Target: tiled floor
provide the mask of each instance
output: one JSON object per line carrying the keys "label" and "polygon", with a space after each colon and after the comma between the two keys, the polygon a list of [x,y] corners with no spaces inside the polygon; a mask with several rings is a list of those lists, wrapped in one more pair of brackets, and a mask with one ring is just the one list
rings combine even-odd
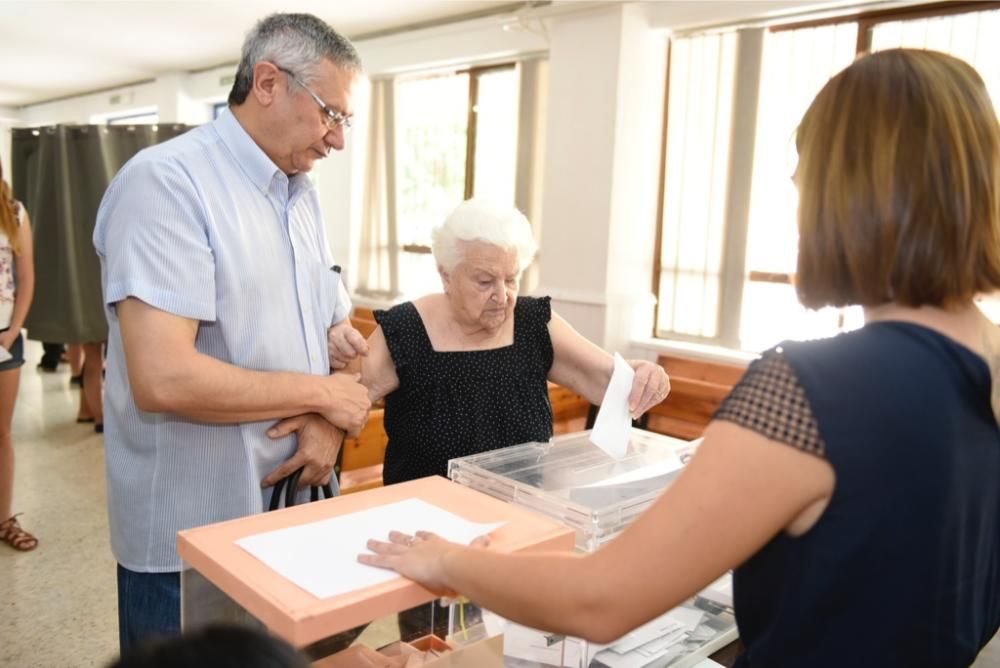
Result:
{"label": "tiled floor", "polygon": [[69,388],[66,364],[55,374],[42,374],[34,367],[41,355],[40,344],[29,342],[13,427],[16,455],[14,511],[24,513],[20,522],[39,538],[39,546],[33,552],[21,553],[0,545],[0,607],[0,666],[34,667],[104,666],[117,652],[115,564],[109,549],[106,508],[103,441],[90,424],[75,424],[78,390]]}
{"label": "tiled floor", "polygon": [[[14,510],[23,513],[22,524],[36,534],[41,542],[34,552],[19,553],[0,545],[0,665],[15,668],[104,666],[117,653],[117,629],[114,562],[108,545],[103,448],[102,438],[93,432],[92,426],[74,423],[79,390],[69,389],[66,365],[56,374],[41,374],[34,368],[42,352],[39,344],[29,341],[14,424],[14,434],[17,463]],[[1000,640],[994,640],[975,663],[976,668],[1000,668]],[[362,638],[370,637],[375,646],[386,640],[393,623],[373,624]]]}

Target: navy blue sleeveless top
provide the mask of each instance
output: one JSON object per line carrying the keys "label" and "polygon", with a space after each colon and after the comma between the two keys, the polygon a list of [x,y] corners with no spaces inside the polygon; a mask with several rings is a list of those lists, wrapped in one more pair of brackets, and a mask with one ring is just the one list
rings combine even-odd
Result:
{"label": "navy blue sleeveless top", "polygon": [[[968,666],[1000,627],[1000,432],[991,408],[991,374],[984,359],[950,339],[920,325],[884,321],[829,340],[784,343],[755,362],[730,397],[746,397],[756,383],[757,423],[724,405],[717,416],[799,447],[773,427],[787,419],[768,409],[771,394],[761,392],[762,370],[785,367],[815,420],[819,442],[806,449],[829,460],[837,477],[831,502],[815,526],[800,538],[781,533],[734,573],[734,596],[737,620],[746,651],[735,665],[745,668],[901,666],[906,668]],[[797,420],[787,432],[801,434]]]}
{"label": "navy blue sleeveless top", "polygon": [[488,350],[441,352],[434,351],[419,313],[411,302],[398,305],[387,311],[374,311],[375,319],[382,328],[399,380],[399,387],[385,398],[384,424],[388,439],[383,471],[383,482],[387,485],[432,475],[447,476],[447,464],[450,459],[532,441],[547,442],[552,435],[552,412],[547,385],[547,377],[553,361],[553,351],[548,329],[551,313],[550,298],[519,297],[514,307],[514,341],[512,345]]}

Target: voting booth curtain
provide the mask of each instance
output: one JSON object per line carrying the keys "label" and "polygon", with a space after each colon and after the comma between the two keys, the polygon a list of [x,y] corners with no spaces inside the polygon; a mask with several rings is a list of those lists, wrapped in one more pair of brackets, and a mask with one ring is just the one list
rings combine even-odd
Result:
{"label": "voting booth curtain", "polygon": [[96,342],[106,340],[108,328],[102,305],[100,266],[92,241],[96,215],[102,196],[117,171],[139,150],[181,134],[190,127],[182,125],[60,125],[40,128],[21,128],[12,130],[11,181],[15,198],[23,203],[32,219],[36,284],[33,303],[25,324],[30,339],[55,342]]}

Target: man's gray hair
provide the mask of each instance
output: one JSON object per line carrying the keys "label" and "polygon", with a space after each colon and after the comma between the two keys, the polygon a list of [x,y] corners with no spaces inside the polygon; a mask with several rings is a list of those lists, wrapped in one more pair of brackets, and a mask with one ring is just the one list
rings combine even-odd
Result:
{"label": "man's gray hair", "polygon": [[259,62],[267,61],[292,72],[307,85],[315,80],[317,67],[323,59],[327,59],[348,72],[360,72],[362,68],[360,59],[354,47],[349,40],[338,33],[325,22],[310,14],[287,13],[270,15],[260,20],[248,34],[242,48],[241,58],[228,100],[229,105],[239,105],[244,103],[253,85],[254,68]]}
{"label": "man's gray hair", "polygon": [[447,272],[452,272],[465,256],[464,242],[479,241],[508,250],[516,250],[520,272],[530,265],[538,249],[530,224],[525,216],[514,207],[501,207],[480,199],[471,199],[463,202],[448,216],[442,224],[432,230],[432,250],[436,263]]}

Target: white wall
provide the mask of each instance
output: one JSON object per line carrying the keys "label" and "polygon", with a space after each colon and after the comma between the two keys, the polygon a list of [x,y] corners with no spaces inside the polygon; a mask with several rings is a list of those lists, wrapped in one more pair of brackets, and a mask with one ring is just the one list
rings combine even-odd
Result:
{"label": "white wall", "polygon": [[5,170],[4,174],[9,183],[10,157],[11,146],[10,137],[10,131],[20,118],[17,110],[5,107],[0,107],[0,165]]}
{"label": "white wall", "polygon": [[633,334],[651,332],[652,304],[650,295],[665,76],[666,34],[650,27],[644,4],[606,7],[594,12],[554,18],[550,22],[549,104],[542,231],[541,280],[538,292],[552,294],[557,309],[584,334],[610,350],[624,350]]}

